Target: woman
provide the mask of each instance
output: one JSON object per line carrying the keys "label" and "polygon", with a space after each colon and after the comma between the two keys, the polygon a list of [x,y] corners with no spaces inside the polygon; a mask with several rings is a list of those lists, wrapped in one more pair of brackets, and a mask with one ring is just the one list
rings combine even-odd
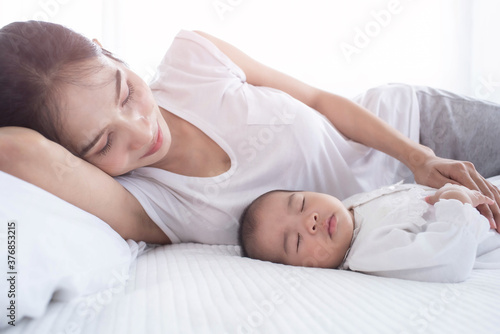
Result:
{"label": "woman", "polygon": [[[150,88],[126,66],[98,44],[59,25],[40,22],[17,22],[2,28],[0,38],[0,99],[5,107],[1,113],[0,169],[32,183],[101,218],[123,237],[155,243],[185,242],[222,243],[237,244],[237,222],[243,208],[257,195],[274,188],[307,190],[330,193],[342,198],[406,178],[411,170],[417,182],[437,188],[450,181],[478,190],[497,201],[489,206],[484,205],[479,209],[493,224],[500,221],[500,192],[477,172],[472,164],[437,157],[431,149],[416,142],[419,137],[419,108],[435,91],[415,88],[402,85],[389,86],[367,92],[358,100],[372,112],[347,99],[319,90],[260,64],[230,45],[201,32],[180,32],[159,67],[157,77]],[[498,107],[494,105],[492,113],[498,116]],[[394,98],[401,103],[392,107]]]}

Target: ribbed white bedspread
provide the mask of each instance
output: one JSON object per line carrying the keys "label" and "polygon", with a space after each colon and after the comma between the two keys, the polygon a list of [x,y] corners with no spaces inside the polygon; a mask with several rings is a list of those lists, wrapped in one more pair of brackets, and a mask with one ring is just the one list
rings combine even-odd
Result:
{"label": "ribbed white bedspread", "polygon": [[140,255],[131,269],[128,282],[117,283],[112,289],[93,296],[79,299],[69,303],[51,303],[45,316],[33,321],[23,321],[5,333],[35,333],[39,334],[70,333],[149,333],[390,333],[500,333],[500,271],[476,271],[465,283],[451,284],[425,283],[375,277],[352,272],[323,269],[293,267],[268,263],[239,257],[239,248],[235,246],[214,246],[195,244],[179,244],[153,248]]}

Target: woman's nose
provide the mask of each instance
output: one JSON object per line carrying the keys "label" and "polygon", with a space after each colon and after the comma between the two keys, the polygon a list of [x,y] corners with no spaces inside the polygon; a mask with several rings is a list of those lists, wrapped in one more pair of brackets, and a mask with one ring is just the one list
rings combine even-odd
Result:
{"label": "woman's nose", "polygon": [[137,115],[132,115],[126,119],[126,126],[129,131],[129,149],[139,149],[143,147],[147,144],[152,141],[153,136],[154,132],[148,119],[144,116],[136,114]]}
{"label": "woman's nose", "polygon": [[305,223],[307,231],[313,234],[314,234],[317,232],[318,228],[318,220],[319,216],[317,213],[313,212],[311,213],[305,217]]}

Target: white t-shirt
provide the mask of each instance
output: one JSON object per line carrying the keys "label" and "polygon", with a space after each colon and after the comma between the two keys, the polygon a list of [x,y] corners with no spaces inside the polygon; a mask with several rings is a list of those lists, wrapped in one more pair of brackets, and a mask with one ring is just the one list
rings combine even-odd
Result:
{"label": "white t-shirt", "polygon": [[386,187],[367,193],[352,196],[343,202],[345,206],[354,210],[355,222],[353,242],[340,269],[348,269],[378,276],[433,282],[461,282],[468,278],[473,269],[500,269],[500,234],[490,228],[488,220],[469,204],[464,204],[457,200],[441,200],[433,206],[426,203],[424,197],[434,193],[435,189],[413,184],[405,184]]}
{"label": "white t-shirt", "polygon": [[[347,139],[335,129],[324,116],[283,92],[267,87],[257,87],[247,83],[244,72],[237,66],[211,42],[194,32],[180,31],[159,66],[156,78],[150,86],[159,106],[195,125],[219,145],[231,159],[231,166],[228,171],[215,177],[189,177],[150,167],[143,167],[116,179],[137,198],[152,220],[166,233],[173,243],[184,242],[196,242],[212,244],[237,244],[238,220],[244,208],[260,194],[273,189],[305,190],[329,193],[341,198],[397,182],[402,179],[411,182],[412,176],[409,170],[398,161],[382,153]],[[387,85],[369,91],[355,99],[415,141],[419,140],[419,111],[415,93],[410,85]]]}

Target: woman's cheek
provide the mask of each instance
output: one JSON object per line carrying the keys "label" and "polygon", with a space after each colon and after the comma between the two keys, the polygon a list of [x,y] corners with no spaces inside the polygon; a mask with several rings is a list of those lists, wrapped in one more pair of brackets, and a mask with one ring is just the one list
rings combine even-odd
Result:
{"label": "woman's cheek", "polygon": [[124,153],[123,155],[119,154],[114,154],[108,157],[105,161],[101,163],[98,167],[107,173],[113,176],[116,176],[124,174],[135,168],[130,166],[128,157]]}

